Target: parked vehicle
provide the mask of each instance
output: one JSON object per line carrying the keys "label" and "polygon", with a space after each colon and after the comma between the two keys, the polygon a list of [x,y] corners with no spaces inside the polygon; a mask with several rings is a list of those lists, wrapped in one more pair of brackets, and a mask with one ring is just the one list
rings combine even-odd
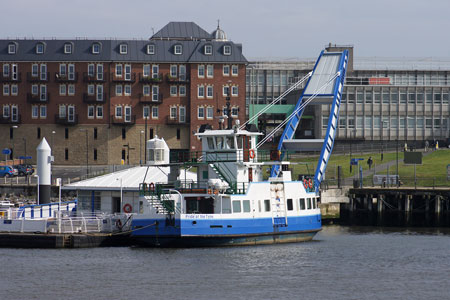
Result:
{"label": "parked vehicle", "polygon": [[25,165],[27,168],[27,175],[31,175],[33,174],[35,170],[32,165]]}
{"label": "parked vehicle", "polygon": [[12,177],[14,176],[14,172],[13,168],[12,168],[9,166],[0,166],[0,177]]}
{"label": "parked vehicle", "polygon": [[18,170],[18,176],[24,176],[28,175],[29,170],[27,166],[28,165],[14,165],[13,167]]}
{"label": "parked vehicle", "polygon": [[18,176],[19,172],[18,169],[13,166],[11,167],[13,172],[13,176]]}

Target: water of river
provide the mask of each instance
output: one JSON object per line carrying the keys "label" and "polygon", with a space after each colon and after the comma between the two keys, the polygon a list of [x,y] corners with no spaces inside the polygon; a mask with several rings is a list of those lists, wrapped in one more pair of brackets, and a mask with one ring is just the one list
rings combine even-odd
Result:
{"label": "water of river", "polygon": [[366,227],[325,226],[312,242],[292,244],[245,247],[185,249],[111,248],[39,250],[29,249],[0,249],[1,264],[0,299],[229,299],[450,299],[450,231],[445,229],[397,229]]}

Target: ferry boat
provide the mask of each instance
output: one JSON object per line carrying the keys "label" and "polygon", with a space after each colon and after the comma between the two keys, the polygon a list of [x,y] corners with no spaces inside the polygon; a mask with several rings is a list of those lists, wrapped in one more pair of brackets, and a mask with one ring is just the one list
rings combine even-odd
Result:
{"label": "ferry boat", "polygon": [[[132,223],[132,236],[139,244],[147,246],[208,246],[266,244],[290,242],[309,241],[321,228],[321,214],[318,206],[319,195],[315,190],[312,179],[296,180],[292,176],[288,161],[278,161],[277,150],[269,153],[255,149],[256,139],[261,133],[245,130],[236,129],[208,130],[196,134],[202,141],[202,152],[176,153],[171,158],[171,173],[169,177],[176,177],[182,169],[197,167],[197,182],[177,181],[167,184],[141,184],[140,213],[133,216]],[[156,138],[149,141],[150,146],[148,150],[151,157],[167,157],[169,152],[163,141]],[[263,180],[263,173],[274,164],[281,164],[283,170],[279,176]],[[164,161],[152,161],[152,163],[164,165]],[[155,143],[163,146],[154,147]]]}
{"label": "ferry boat", "polygon": [[[134,214],[131,223],[131,235],[139,244],[149,246],[219,246],[267,244],[306,241],[311,240],[317,232],[321,230],[321,214],[318,205],[320,201],[319,186],[324,176],[327,163],[331,155],[338,123],[339,109],[348,57],[348,50],[340,52],[328,52],[322,51],[312,72],[294,84],[267,107],[274,105],[290,92],[306,82],[304,89],[292,114],[268,135],[257,142],[257,138],[263,135],[253,126],[242,126],[237,122],[233,127],[230,112],[230,103],[227,102],[228,129],[214,130],[203,125],[196,135],[201,140],[202,148],[200,152],[170,152],[164,141],[156,138],[147,142],[149,157],[148,164],[170,166],[169,183],[140,184],[139,214]],[[295,133],[306,105],[315,98],[320,98],[321,104],[331,104],[327,130],[323,140],[309,140],[321,146],[320,156],[314,176],[297,178],[292,174],[287,148],[307,142],[294,139]],[[259,150],[261,145],[283,125],[286,125],[276,150],[269,152]],[[197,180],[192,182],[178,180],[181,170],[197,170]],[[264,109],[245,123],[252,122]],[[270,170],[270,174],[266,180],[264,173]]]}

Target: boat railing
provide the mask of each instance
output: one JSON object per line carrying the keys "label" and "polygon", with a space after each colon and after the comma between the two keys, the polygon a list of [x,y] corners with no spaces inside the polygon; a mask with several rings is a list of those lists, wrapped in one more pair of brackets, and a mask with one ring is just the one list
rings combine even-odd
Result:
{"label": "boat railing", "polygon": [[[263,150],[243,149],[221,149],[223,150],[201,151],[186,151],[170,152],[170,163],[175,163],[196,164],[203,163],[226,162],[249,161],[257,162],[272,161],[280,161],[281,156],[281,152],[277,150]],[[290,154],[287,150],[282,160],[290,160]]]}

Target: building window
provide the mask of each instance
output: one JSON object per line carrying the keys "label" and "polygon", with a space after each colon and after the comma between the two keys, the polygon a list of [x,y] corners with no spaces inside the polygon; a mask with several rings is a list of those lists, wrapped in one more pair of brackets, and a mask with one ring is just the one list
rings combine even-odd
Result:
{"label": "building window", "polygon": [[170,95],[173,96],[177,96],[177,86],[172,85],[171,87],[170,85]]}
{"label": "building window", "polygon": [[212,65],[207,65],[207,77],[209,78],[213,78],[214,70],[214,66]]}
{"label": "building window", "polygon": [[44,52],[44,44],[42,43],[38,43],[36,46],[36,54],[43,54]]}
{"label": "building window", "polygon": [[232,65],[232,76],[238,76],[238,66],[236,65]]}
{"label": "building window", "polygon": [[99,106],[95,107],[97,108],[97,118],[102,119],[103,117],[103,106]]}
{"label": "building window", "polygon": [[181,135],[181,131],[178,127],[177,129],[177,140],[180,140]]}
{"label": "building window", "polygon": [[174,54],[179,55],[183,54],[182,53],[182,45],[175,45],[174,48]]}
{"label": "building window", "polygon": [[116,96],[122,96],[123,92],[123,86],[119,84],[116,85],[116,90],[115,92]]}
{"label": "building window", "polygon": [[116,106],[115,109],[115,117],[118,118],[122,118],[123,115],[122,106]]}
{"label": "building window", "polygon": [[95,86],[93,85],[88,85],[87,89],[88,93],[88,95],[94,95],[95,93]]}
{"label": "building window", "polygon": [[155,46],[154,44],[151,44],[147,45],[147,54],[152,55],[156,54],[155,53]]}
{"label": "building window", "polygon": [[207,107],[207,116],[206,114],[207,119],[213,119],[213,107]]}
{"label": "building window", "polygon": [[37,139],[40,139],[41,137],[41,129],[39,126],[37,129]]}
{"label": "building window", "polygon": [[69,160],[69,152],[68,148],[65,148],[65,159],[66,161]]}
{"label": "building window", "polygon": [[198,86],[198,98],[204,98],[205,94],[205,87],[203,85],[199,85],[201,86]]}
{"label": "building window", "polygon": [[150,107],[148,106],[144,106],[143,109],[143,117],[144,119],[148,119],[150,114]]}
{"label": "building window", "polygon": [[64,44],[64,53],[67,54],[71,54],[72,52],[72,45],[71,43],[68,43]]}
{"label": "building window", "polygon": [[212,98],[213,96],[213,86],[207,86],[207,98]]}
{"label": "building window", "polygon": [[160,100],[159,93],[159,86],[155,85],[156,86],[152,86],[152,101],[156,101],[156,102]]}
{"label": "building window", "polygon": [[177,117],[177,107],[172,106],[171,108],[170,106],[170,119],[176,119]]}
{"label": "building window", "polygon": [[126,84],[124,87],[124,95],[127,96],[131,96],[131,86],[130,84]]}
{"label": "building window", "polygon": [[149,77],[150,75],[150,65],[148,64],[144,65],[143,66],[143,77]]}
{"label": "building window", "polygon": [[127,44],[121,44],[120,47],[119,52],[120,50],[120,54],[127,54]]}
{"label": "building window", "polygon": [[223,86],[223,96],[230,96],[229,91],[230,93],[230,87],[228,86]]}
{"label": "building window", "polygon": [[179,119],[180,123],[182,123],[186,122],[186,108],[184,106],[180,106],[179,109]]}
{"label": "building window", "polygon": [[152,78],[156,79],[159,78],[159,65],[152,65]]}
{"label": "building window", "polygon": [[198,109],[198,119],[204,119],[204,108],[203,106],[199,106]]}
{"label": "building window", "polygon": [[159,116],[159,110],[157,106],[153,106],[152,109],[152,117],[153,119],[157,119]]}
{"label": "building window", "polygon": [[4,84],[3,87],[3,95],[5,96],[9,96],[10,92],[10,86],[8,84]]}
{"label": "building window", "polygon": [[144,85],[143,88],[143,96],[150,96],[150,86],[148,85]]}
{"label": "building window", "polygon": [[95,127],[93,131],[93,136],[95,140],[98,138],[98,129]]}
{"label": "building window", "polygon": [[177,76],[177,65],[171,65],[170,68],[170,77],[172,78],[176,78]]}
{"label": "building window", "polygon": [[88,77],[93,77],[95,72],[95,65],[93,64],[88,64]]}
{"label": "building window", "polygon": [[34,119],[38,118],[39,112],[39,107],[37,105],[33,105],[32,108],[32,118]]}
{"label": "building window", "polygon": [[97,149],[94,149],[93,156],[93,157],[96,162],[97,158]]}
{"label": "building window", "polygon": [[212,45],[205,45],[204,48],[204,54],[207,55],[212,55],[212,51],[213,51]]}
{"label": "building window", "polygon": [[40,118],[41,118],[45,119],[47,116],[47,107],[45,105],[41,105],[43,106],[40,106]]}
{"label": "building window", "polygon": [[205,66],[203,65],[198,65],[198,76],[199,78],[203,78],[205,75]]}
{"label": "building window", "polygon": [[223,75],[225,76],[229,76],[230,74],[230,66],[228,65],[223,65]]}
{"label": "building window", "polygon": [[238,96],[238,87],[236,86],[232,86],[232,96],[236,96],[234,97]]}
{"label": "building window", "polygon": [[38,64],[32,64],[32,77],[37,77],[39,72],[39,68]]}
{"label": "building window", "polygon": [[96,100],[98,101],[102,101],[103,99],[103,85],[97,85],[96,88],[97,89],[96,94]]}
{"label": "building window", "polygon": [[182,86],[179,86],[179,96],[186,96],[186,87],[184,85],[180,85]]}
{"label": "building window", "polygon": [[8,46],[8,54],[16,54],[16,44],[14,43],[10,43]]}
{"label": "building window", "polygon": [[18,94],[18,85],[16,84],[12,84],[11,87],[11,95],[13,96],[17,96]]}
{"label": "building window", "polygon": [[225,45],[223,48],[223,54],[226,55],[231,55],[231,46],[229,45]]}
{"label": "building window", "polygon": [[68,87],[68,95],[70,96],[74,96],[75,94],[75,85],[73,84],[69,84]]}
{"label": "building window", "polygon": [[88,106],[88,117],[89,119],[93,119],[95,114],[95,107],[93,106]]}
{"label": "building window", "polygon": [[123,68],[122,64],[116,64],[116,77],[122,77],[123,73]]}
{"label": "building window", "polygon": [[69,129],[67,128],[65,128],[65,139],[69,139]]}
{"label": "building window", "polygon": [[92,54],[99,54],[100,52],[100,44],[98,43],[94,43],[92,46]]}

